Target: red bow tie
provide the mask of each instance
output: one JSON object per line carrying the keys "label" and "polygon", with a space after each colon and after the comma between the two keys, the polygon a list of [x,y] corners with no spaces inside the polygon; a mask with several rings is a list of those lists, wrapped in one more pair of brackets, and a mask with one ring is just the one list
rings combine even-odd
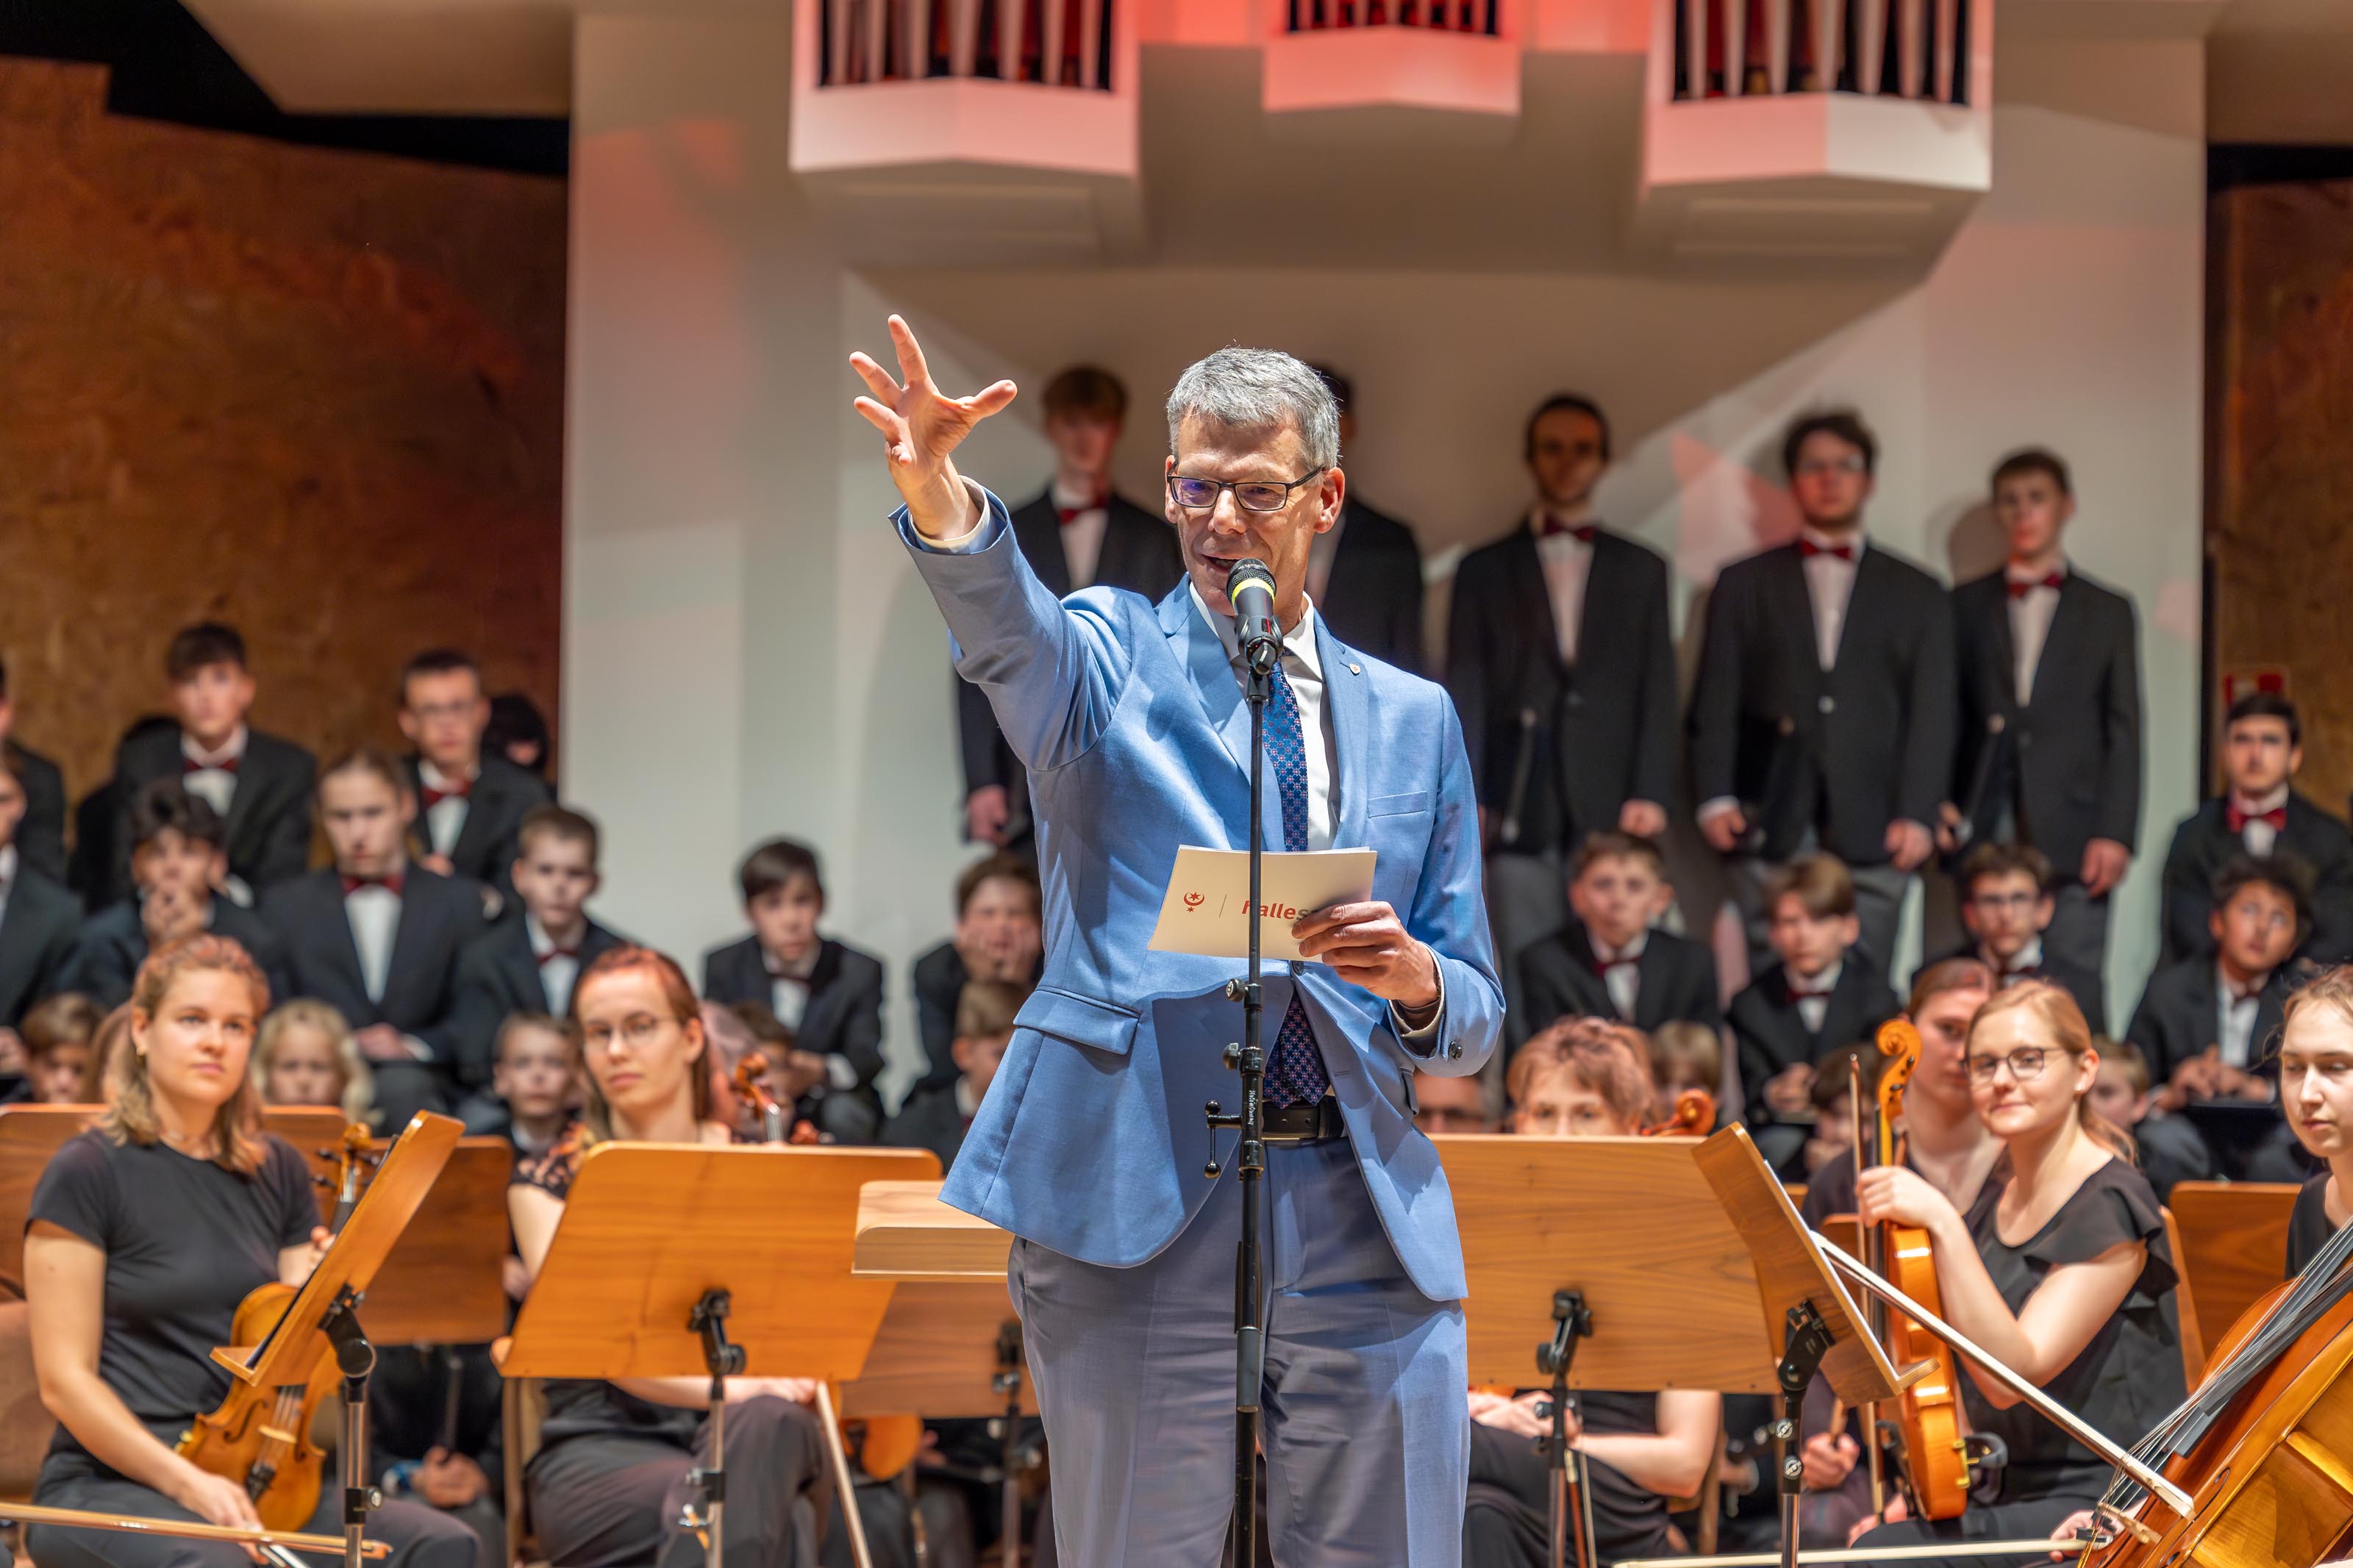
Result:
{"label": "red bow tie", "polygon": [[404,879],[400,873],[379,877],[343,876],[342,882],[343,896],[348,898],[359,890],[368,888],[383,888],[396,896],[402,894]]}
{"label": "red bow tie", "polygon": [[538,964],[543,967],[552,961],[560,958],[577,960],[581,949],[577,945],[569,947],[554,947],[543,952],[538,953],[536,959]]}
{"label": "red bow tie", "polygon": [[2055,592],[2062,588],[2063,581],[2063,574],[2053,571],[2041,578],[2023,580],[2016,578],[2006,579],[2009,596],[2013,599],[2021,598],[2036,588],[2047,588]]}
{"label": "red bow tie", "polygon": [[1810,559],[1819,555],[1830,555],[1851,563],[1855,560],[1855,546],[1850,542],[1821,544],[1810,538],[1801,537],[1799,542],[1801,559]]}
{"label": "red bow tie", "polygon": [[1566,533],[1572,536],[1579,542],[1589,545],[1593,541],[1597,531],[1596,526],[1589,522],[1572,524],[1547,511],[1543,517],[1539,536],[1548,538]]}
{"label": "red bow tie", "polygon": [[235,775],[237,771],[239,758],[233,756],[216,762],[202,762],[184,754],[183,761],[183,776],[210,771],[216,771]]}
{"label": "red bow tie", "polygon": [[1094,500],[1083,506],[1057,506],[1057,513],[1060,525],[1067,527],[1086,511],[1106,509],[1109,498],[1107,494],[1099,494]]}
{"label": "red bow tie", "polygon": [[2241,1005],[2256,1000],[2261,996],[2265,987],[2263,981],[2254,982],[2243,990],[2236,984],[2226,981],[2225,989],[2228,997],[2233,1005]]}
{"label": "red bow tie", "polygon": [[1596,974],[1606,979],[1610,973],[1620,968],[1639,968],[1639,959],[1631,957],[1622,957],[1615,959],[1605,959],[1597,955],[1591,961],[1591,965]]}
{"label": "red bow tie", "polygon": [[2229,830],[2234,834],[2241,833],[2251,820],[2261,820],[2266,822],[2277,832],[2284,832],[2286,825],[2286,812],[2284,805],[2261,813],[2250,813],[2234,801],[2226,808],[2226,820]]}
{"label": "red bow tie", "polygon": [[1834,986],[1830,984],[1807,984],[1790,976],[1787,982],[1789,997],[1792,1003],[1808,998],[1829,998],[1832,994]]}
{"label": "red bow tie", "polygon": [[421,785],[419,793],[422,809],[429,811],[434,805],[446,799],[469,799],[472,781],[462,781],[448,788],[438,788],[428,785]]}

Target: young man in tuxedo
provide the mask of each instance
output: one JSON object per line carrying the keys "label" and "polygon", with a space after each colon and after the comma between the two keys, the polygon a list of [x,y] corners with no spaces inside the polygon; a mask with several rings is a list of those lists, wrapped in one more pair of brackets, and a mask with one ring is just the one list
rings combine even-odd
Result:
{"label": "young man in tuxedo", "polygon": [[148,785],[158,779],[177,777],[224,818],[227,837],[228,897],[250,905],[273,886],[301,875],[309,863],[315,760],[310,752],[289,741],[247,727],[256,690],[243,638],[234,628],[216,622],[185,627],[174,637],[165,658],[178,725],[145,729],[126,736],[116,762],[118,800],[112,896],[128,897],[133,889],[129,864],[128,813]]}
{"label": "young man in tuxedo", "polygon": [[[1345,501],[1339,522],[1311,542],[1308,593],[1337,637],[1358,649],[1409,672],[1422,671],[1424,590],[1420,551],[1411,527],[1350,495]],[[1338,411],[1343,457],[1356,448],[1356,420],[1353,412],[1353,385],[1348,378],[1324,365],[1313,366],[1333,394]]]}
{"label": "young man in tuxedo", "polygon": [[[1163,518],[1112,492],[1110,476],[1113,455],[1123,428],[1128,396],[1123,384],[1109,371],[1082,364],[1059,373],[1043,393],[1044,432],[1056,455],[1055,471],[1044,492],[1010,513],[1015,542],[1041,582],[1059,597],[1098,584],[1158,597],[1184,571],[1175,533]],[[1027,776],[979,686],[956,678],[957,711],[965,793],[965,836],[969,840],[1036,857]]]}
{"label": "young man in tuxedo", "polygon": [[959,1075],[944,1088],[914,1089],[885,1127],[881,1142],[892,1147],[929,1148],[938,1156],[944,1172],[952,1166],[1011,1039],[1018,1010],[1032,988],[1027,983],[981,980],[966,984],[957,1001],[952,1052]]}
{"label": "young man in tuxedo", "polygon": [[954,936],[919,957],[913,965],[913,985],[919,1028],[926,1056],[926,1071],[909,1094],[948,1088],[963,1074],[953,1055],[958,1001],[968,983],[985,981],[1035,985],[1042,963],[1041,895],[1035,866],[1019,856],[1000,852],[970,864],[956,879],[957,920]]}
{"label": "young man in tuxedo", "polygon": [[457,1055],[450,1031],[459,952],[483,931],[483,892],[478,884],[440,875],[409,860],[406,845],[417,806],[404,767],[379,751],[364,747],[338,756],[319,776],[318,806],[334,859],[334,866],[277,886],[260,910],[286,950],[295,992],[333,1005],[356,1030],[356,1042],[374,1071],[381,1125],[396,1130],[417,1110],[443,1110],[450,1103]]}
{"label": "young man in tuxedo", "polygon": [[[1563,868],[1590,834],[1620,831],[1654,839],[1664,831],[1673,780],[1676,675],[1669,624],[1669,568],[1654,552],[1597,524],[1594,496],[1612,453],[1609,426],[1600,406],[1582,395],[1556,394],[1529,416],[1523,445],[1535,500],[1505,536],[1465,556],[1456,574],[1451,604],[1448,675],[1477,788],[1491,910],[1512,1018],[1526,1007],[1518,958],[1567,921]],[[1534,1031],[1514,1026],[1514,1041]]]}
{"label": "young man in tuxedo", "polygon": [[1794,1158],[1804,1141],[1804,1118],[1813,1100],[1816,1063],[1839,1047],[1873,1037],[1879,1026],[1900,1010],[1900,1004],[1873,960],[1859,949],[1854,883],[1844,865],[1833,857],[1818,853],[1799,857],[1778,871],[1765,890],[1768,939],[1778,962],[1758,973],[1732,1001],[1727,1016],[1737,1047],[1744,1115],[1768,1163],[1779,1167]]}
{"label": "young man in tuxedo", "polygon": [[1716,1029],[1722,1023],[1715,965],[1704,945],[1653,927],[1673,900],[1662,853],[1651,839],[1613,830],[1591,835],[1580,850],[1567,896],[1575,916],[1563,930],[1535,943],[1519,960],[1527,998],[1524,1026],[1531,1036],[1564,1016],[1593,1016],[1630,1023],[1645,1032],[1672,1020],[1694,1021]]}
{"label": "young man in tuxedo", "polygon": [[794,1036],[795,1047],[777,1071],[782,1082],[779,1097],[815,1102],[810,1119],[841,1143],[872,1143],[882,1121],[875,1082],[881,1070],[881,1017],[885,973],[880,959],[817,932],[826,899],[818,858],[809,847],[789,839],[773,839],[755,847],[739,867],[738,880],[751,934],[703,954],[703,999],[727,1005],[747,1001],[765,1005]]}
{"label": "young man in tuxedo", "polygon": [[2292,858],[2309,874],[2311,918],[2297,954],[2326,965],[2353,960],[2353,838],[2343,823],[2292,787],[2302,761],[2300,716],[2292,701],[2276,692],[2255,691],[2235,700],[2226,716],[2221,762],[2226,789],[2177,826],[2163,872],[2164,956],[2168,963],[2212,953],[2213,879],[2226,864],[2242,856]]}
{"label": "young man in tuxedo", "polygon": [[27,797],[24,782],[4,758],[0,760],[0,1030],[15,1047],[14,1030],[36,1004],[64,988],[75,951],[81,910],[79,901],[61,885],[30,866],[14,841],[26,810]]}
{"label": "young man in tuxedo", "polygon": [[2098,975],[2053,949],[2048,938],[2054,913],[2056,872],[2040,850],[2021,843],[1985,842],[1969,850],[1959,874],[1960,911],[1974,945],[1948,956],[1974,957],[1988,965],[2003,989],[2031,978],[2059,985],[2075,999],[2094,1037],[2107,1034],[2104,984]]}
{"label": "young man in tuxedo", "polygon": [[68,874],[65,826],[67,802],[62,773],[56,763],[21,744],[16,737],[13,696],[5,662],[0,662],[0,757],[16,776],[26,797],[26,807],[13,841],[22,860],[52,882],[64,883]]}
{"label": "young man in tuxedo", "polygon": [[468,654],[444,647],[421,653],[409,659],[401,675],[399,725],[414,750],[405,762],[419,806],[418,832],[426,850],[417,864],[440,875],[459,877],[494,887],[504,900],[513,896],[511,870],[517,858],[517,833],[526,814],[554,798],[546,784],[482,744],[491,712],[479,668]]}
{"label": "young man in tuxedo", "polygon": [[2300,861],[2242,855],[2226,863],[2212,883],[2210,929],[2214,951],[2163,966],[2152,975],[2126,1033],[2147,1064],[2159,1110],[2187,1115],[2204,1136],[2219,1169],[2229,1179],[2300,1181],[2303,1166],[2293,1137],[2276,1110],[2262,1113],[2278,1097],[2275,1050],[2292,982],[2290,958],[2310,924],[2309,876]]}
{"label": "young man in tuxedo", "polygon": [[510,877],[518,907],[471,942],[459,959],[451,1027],[454,1076],[461,1088],[477,1093],[491,1084],[499,1034],[506,1020],[517,1014],[567,1016],[573,983],[597,956],[625,941],[590,918],[586,906],[599,888],[600,830],[593,819],[577,810],[551,804],[534,806],[521,819]]}
{"label": "young man in tuxedo", "polygon": [[138,898],[103,909],[83,923],[68,986],[113,1009],[130,1000],[137,970],[151,952],[200,932],[209,931],[237,940],[261,967],[275,1003],[291,995],[291,977],[278,937],[259,914],[217,894],[227,872],[226,826],[209,804],[174,778],[150,783],[131,811],[132,868]]}
{"label": "young man in tuxedo", "polygon": [[1902,904],[1916,870],[1933,851],[1932,827],[1948,787],[1957,705],[1950,599],[1933,576],[1864,538],[1863,513],[1873,488],[1878,442],[1856,413],[1842,410],[1807,416],[1789,426],[1781,452],[1802,526],[1799,540],[1726,565],[1710,595],[1702,654],[1689,713],[1690,761],[1702,836],[1727,862],[1757,969],[1770,962],[1763,894],[1775,868],[1817,847],[1844,860],[1855,883],[1861,943],[1885,973],[1897,968],[1894,947]]}
{"label": "young man in tuxedo", "polygon": [[2039,940],[2052,962],[2098,981],[2105,972],[2109,894],[2128,869],[2137,839],[2142,763],[2141,701],[2136,616],[2129,599],[2084,575],[2063,553],[2063,532],[2076,510],[2068,465],[2047,450],[2027,449],[2005,457],[1990,477],[1994,510],[2009,542],[2005,567],[1952,590],[1960,706],[1953,796],[1940,810],[1939,845],[1949,855],[1987,843],[2020,843],[2038,849],[2052,869],[2052,917]]}

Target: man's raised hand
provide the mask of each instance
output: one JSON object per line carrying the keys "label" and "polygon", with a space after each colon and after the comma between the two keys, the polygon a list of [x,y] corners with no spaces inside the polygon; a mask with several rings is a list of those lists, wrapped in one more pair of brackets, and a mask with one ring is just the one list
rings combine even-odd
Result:
{"label": "man's raised hand", "polygon": [[976,395],[956,399],[941,393],[933,382],[921,348],[902,318],[893,313],[888,322],[901,373],[896,379],[863,351],[851,354],[850,364],[872,395],[856,398],[856,410],[885,437],[887,465],[918,532],[930,539],[954,538],[969,531],[976,521],[975,508],[949,455],[976,424],[1008,405],[1017,395],[1014,384],[1002,379]]}

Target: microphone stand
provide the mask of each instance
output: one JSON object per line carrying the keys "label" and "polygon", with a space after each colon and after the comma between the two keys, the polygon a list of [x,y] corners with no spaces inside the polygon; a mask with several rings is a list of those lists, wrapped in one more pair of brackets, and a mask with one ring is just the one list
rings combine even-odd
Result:
{"label": "microphone stand", "polygon": [[1227,1046],[1225,1058],[1240,1072],[1241,1109],[1237,1114],[1224,1114],[1218,1100],[1208,1101],[1205,1119],[1212,1133],[1212,1158],[1205,1173],[1212,1181],[1221,1174],[1214,1146],[1214,1131],[1230,1127],[1239,1132],[1236,1164],[1240,1183],[1241,1226],[1236,1266],[1236,1405],[1234,1496],[1231,1530],[1234,1568],[1256,1568],[1258,1538],[1256,1471],[1264,1358],[1260,1190],[1265,1169],[1262,1094],[1266,1060],[1262,1044],[1261,942],[1264,719],[1280,645],[1246,645],[1244,695],[1250,711],[1250,771],[1248,854],[1249,919],[1247,974],[1227,983],[1226,995],[1243,1005],[1243,1041]]}

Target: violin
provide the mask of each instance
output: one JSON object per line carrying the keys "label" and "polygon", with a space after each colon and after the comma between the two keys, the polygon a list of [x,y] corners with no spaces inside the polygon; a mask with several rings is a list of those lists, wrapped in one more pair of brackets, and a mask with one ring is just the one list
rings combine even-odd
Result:
{"label": "violin", "polygon": [[[1959,1516],[1967,1506],[1970,1472],[1956,1359],[1948,1347],[1902,1313],[1885,1313],[1883,1339],[1890,1358],[1899,1366],[1926,1360],[1934,1369],[1898,1395],[1896,1415],[1899,1470],[1912,1497],[1915,1517],[1944,1521]],[[1929,1237],[1924,1228],[1883,1222],[1862,1237],[1869,1266],[1923,1307],[1942,1318],[1944,1312]],[[1920,1034],[1909,1019],[1898,1016],[1881,1026],[1875,1040],[1886,1061],[1878,1082],[1876,1157],[1882,1165],[1898,1164],[1905,1159],[1903,1137],[1894,1125],[1902,1117],[1905,1093],[1924,1048]],[[1877,1323],[1884,1309],[1874,1301],[1872,1316]]]}
{"label": "violin", "polygon": [[[327,1336],[314,1326],[309,1332],[311,1342],[295,1364],[307,1368],[306,1382],[264,1389],[236,1381],[218,1408],[195,1419],[174,1445],[176,1452],[205,1470],[243,1485],[265,1529],[280,1531],[302,1530],[315,1513],[322,1489],[322,1451],[311,1436],[321,1404],[340,1387],[341,1373]],[[237,1345],[268,1344],[281,1329],[286,1310],[299,1293],[298,1287],[273,1280],[248,1292],[234,1314],[232,1339]],[[346,1128],[335,1151],[337,1205],[328,1229],[338,1234],[358,1201],[364,1170],[373,1167],[372,1130],[356,1121]]]}
{"label": "violin", "polygon": [[1694,1088],[1681,1091],[1676,1100],[1672,1114],[1659,1123],[1640,1129],[1638,1137],[1705,1137],[1713,1131],[1715,1119],[1715,1097],[1706,1090]]}
{"label": "violin", "polygon": [[731,1084],[750,1124],[744,1130],[755,1142],[811,1145],[820,1142],[817,1128],[806,1119],[791,1121],[790,1109],[767,1089],[765,1079],[772,1065],[763,1051],[747,1051],[738,1063]]}

